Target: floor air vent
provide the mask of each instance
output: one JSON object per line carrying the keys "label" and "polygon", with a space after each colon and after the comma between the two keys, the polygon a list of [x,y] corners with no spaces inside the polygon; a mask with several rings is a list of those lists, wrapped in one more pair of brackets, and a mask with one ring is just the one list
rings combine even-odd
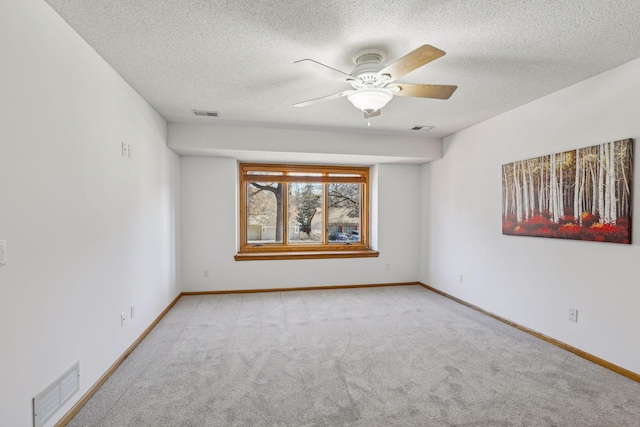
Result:
{"label": "floor air vent", "polygon": [[69,400],[71,396],[79,390],[79,362],[76,362],[71,368],[44,390],[34,397],[33,402],[33,410],[34,426],[37,427],[43,426],[48,419],[65,403]]}

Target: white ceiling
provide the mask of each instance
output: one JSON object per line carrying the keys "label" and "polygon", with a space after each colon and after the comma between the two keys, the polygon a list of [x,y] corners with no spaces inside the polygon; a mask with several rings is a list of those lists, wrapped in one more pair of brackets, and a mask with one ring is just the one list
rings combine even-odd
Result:
{"label": "white ceiling", "polygon": [[[158,0],[46,0],[132,87],[136,90],[169,122],[239,125],[365,131],[367,122],[345,97],[304,108],[292,107],[294,103],[350,89],[346,83],[332,80],[293,64],[297,60],[309,58],[349,73],[353,68],[352,55],[363,48],[384,49],[389,63],[426,43],[446,51],[447,55],[399,79],[403,82],[459,85],[449,101],[395,97],[370,124],[379,132],[407,135],[414,125],[436,126],[423,136],[440,138],[622,64],[640,56],[640,0],[355,0],[351,1],[285,0],[278,1]],[[191,109],[220,111],[219,119],[195,117]]]}

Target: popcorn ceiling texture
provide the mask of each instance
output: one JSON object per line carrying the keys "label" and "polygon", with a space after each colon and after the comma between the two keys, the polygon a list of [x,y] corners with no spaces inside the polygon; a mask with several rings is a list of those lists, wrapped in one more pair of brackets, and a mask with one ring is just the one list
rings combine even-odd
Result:
{"label": "popcorn ceiling texture", "polygon": [[[427,43],[447,51],[447,55],[403,77],[402,82],[459,85],[458,91],[447,101],[395,97],[372,122],[376,128],[401,133],[416,125],[435,125],[429,136],[442,137],[563,88],[634,59],[640,57],[640,3],[636,0],[609,1],[593,0],[544,0],[365,1],[336,1],[298,0],[241,2],[237,1],[180,0],[117,1],[109,0],[47,0],[50,5],[169,122],[201,122],[214,119],[227,124],[260,124],[365,129],[363,115],[344,98],[304,108],[293,108],[292,104],[349,89],[348,85],[293,65],[296,60],[310,58],[349,73],[353,69],[352,55],[363,48],[378,48],[387,52],[386,64]],[[215,110],[221,112],[221,119],[194,118],[191,109]]]}

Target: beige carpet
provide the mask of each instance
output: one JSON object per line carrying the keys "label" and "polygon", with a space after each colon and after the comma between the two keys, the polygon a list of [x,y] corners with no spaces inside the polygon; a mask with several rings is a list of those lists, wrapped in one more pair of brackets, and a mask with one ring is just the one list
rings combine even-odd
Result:
{"label": "beige carpet", "polygon": [[640,383],[630,380],[418,286],[389,287],[183,297],[68,425],[73,426],[456,426],[640,426]]}

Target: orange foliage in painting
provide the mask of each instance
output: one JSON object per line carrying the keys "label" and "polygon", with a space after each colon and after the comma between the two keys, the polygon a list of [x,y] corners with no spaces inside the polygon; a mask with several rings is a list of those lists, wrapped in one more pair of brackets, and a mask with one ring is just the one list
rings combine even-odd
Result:
{"label": "orange foliage in painting", "polygon": [[578,218],[567,216],[562,217],[558,223],[554,223],[549,219],[541,215],[537,215],[519,223],[512,219],[514,218],[504,219],[502,223],[503,234],[582,240],[618,243],[630,243],[630,234],[628,228],[628,220],[625,218],[621,218],[613,224],[597,222],[598,216],[585,212]]}

